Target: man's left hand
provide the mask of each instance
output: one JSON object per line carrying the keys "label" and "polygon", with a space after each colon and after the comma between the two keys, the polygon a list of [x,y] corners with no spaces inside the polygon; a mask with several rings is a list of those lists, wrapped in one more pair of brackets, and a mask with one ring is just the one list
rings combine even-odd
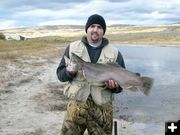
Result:
{"label": "man's left hand", "polygon": [[109,80],[105,82],[106,87],[110,89],[114,89],[119,87],[119,85],[116,81],[112,80]]}

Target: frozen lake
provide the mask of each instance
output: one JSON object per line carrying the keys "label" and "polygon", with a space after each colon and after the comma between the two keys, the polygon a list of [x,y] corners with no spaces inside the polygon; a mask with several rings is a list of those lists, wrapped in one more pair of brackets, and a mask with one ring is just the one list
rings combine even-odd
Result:
{"label": "frozen lake", "polygon": [[144,46],[127,46],[129,45],[120,46],[116,45],[122,54],[124,58],[126,66],[126,69],[130,70],[134,72],[139,72],[143,76],[149,76],[154,78],[154,85],[151,91],[149,96],[145,96],[140,92],[131,92],[125,91],[115,96],[115,100],[114,104],[115,108],[114,117],[118,119],[121,118],[125,118],[130,121],[134,122],[133,127],[134,125],[135,134],[155,135],[156,134],[160,135],[165,133],[165,121],[180,120],[180,48],[174,47],[166,47]]}

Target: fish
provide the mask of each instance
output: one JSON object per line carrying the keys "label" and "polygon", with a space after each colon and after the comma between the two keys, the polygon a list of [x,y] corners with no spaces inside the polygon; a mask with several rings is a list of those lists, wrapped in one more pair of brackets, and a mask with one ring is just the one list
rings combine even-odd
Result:
{"label": "fish", "polygon": [[79,73],[82,73],[87,82],[88,82],[93,85],[100,86],[106,85],[105,84],[105,82],[109,80],[113,80],[117,82],[120,86],[122,88],[126,90],[135,91],[141,91],[144,95],[148,96],[153,85],[154,80],[152,77],[144,76],[140,76],[140,75],[136,73],[126,69],[122,67],[118,64],[114,63],[93,63],[84,61],[84,60],[74,53],[71,53],[71,59],[70,59],[65,56],[64,55],[65,61],[65,62],[68,66],[66,67],[69,68],[68,71],[83,71]]}

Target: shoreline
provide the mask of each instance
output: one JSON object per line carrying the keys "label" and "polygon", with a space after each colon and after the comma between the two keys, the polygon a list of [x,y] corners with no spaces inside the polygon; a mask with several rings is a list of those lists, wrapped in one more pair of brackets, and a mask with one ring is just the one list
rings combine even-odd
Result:
{"label": "shoreline", "polygon": [[149,43],[151,42],[147,43],[130,43],[116,42],[110,42],[110,45],[127,46],[125,45],[132,46],[137,46],[152,47],[180,47],[180,44],[173,44],[163,43],[165,44],[159,43]]}

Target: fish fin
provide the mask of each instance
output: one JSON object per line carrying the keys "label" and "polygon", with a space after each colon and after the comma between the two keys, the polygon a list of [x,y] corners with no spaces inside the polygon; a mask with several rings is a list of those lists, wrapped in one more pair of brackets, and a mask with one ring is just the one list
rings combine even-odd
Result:
{"label": "fish fin", "polygon": [[[126,81],[124,85],[124,88],[122,89],[131,90],[129,91],[135,92],[139,90],[140,89],[136,86],[136,82],[135,82],[131,80],[127,81]],[[122,87],[122,86],[121,85],[121,87]]]}
{"label": "fish fin", "polygon": [[133,92],[139,91],[138,90],[138,88],[136,87],[131,86],[126,88],[130,90]]}
{"label": "fish fin", "polygon": [[140,90],[147,96],[148,96],[150,92],[150,88],[151,89],[153,85],[153,80],[154,82],[153,78],[147,77],[141,77],[142,81],[143,81],[143,85],[141,89]]}
{"label": "fish fin", "polygon": [[116,63],[110,62],[109,62],[105,64],[107,64],[115,67],[120,67],[122,66]]}
{"label": "fish fin", "polygon": [[102,87],[106,87],[105,83],[101,83],[91,82],[92,87],[93,86]]}

